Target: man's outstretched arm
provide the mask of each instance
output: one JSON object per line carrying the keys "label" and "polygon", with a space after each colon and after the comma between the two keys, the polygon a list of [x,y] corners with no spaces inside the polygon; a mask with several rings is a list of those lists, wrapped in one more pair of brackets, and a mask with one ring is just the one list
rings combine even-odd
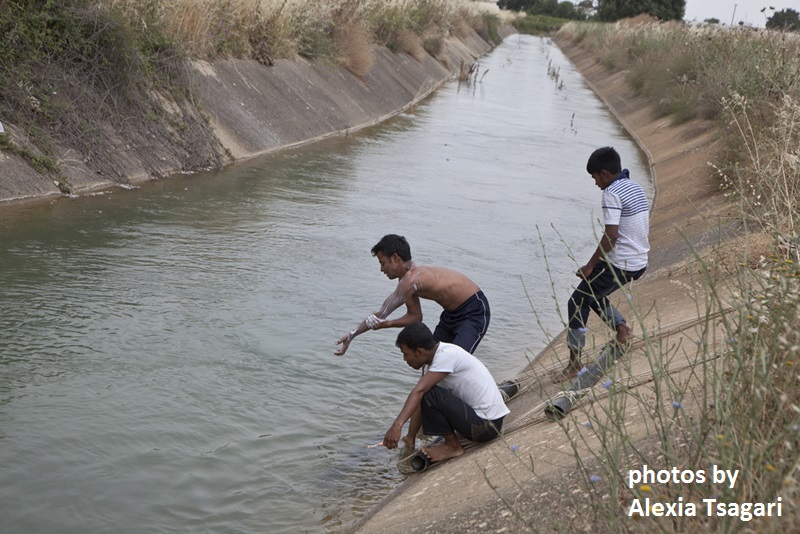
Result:
{"label": "man's outstretched arm", "polygon": [[[403,327],[414,322],[422,321],[422,313],[419,299],[415,294],[415,287],[411,284],[404,284],[402,280],[396,289],[384,302],[380,309],[365,319],[355,328],[340,338],[336,344],[342,346],[333,353],[338,356],[345,354],[350,344],[355,337],[371,329],[377,329],[391,327]],[[405,315],[395,320],[387,321],[385,319],[405,301],[407,310]]]}
{"label": "man's outstretched arm", "polygon": [[[422,321],[423,317],[419,296],[413,295],[406,302],[406,313],[399,318],[390,320],[380,317],[376,314],[367,320],[373,324],[369,325],[373,330],[385,328],[401,328],[413,323]],[[372,322],[368,320],[372,318]]]}
{"label": "man's outstretched arm", "polygon": [[355,328],[340,338],[336,343],[336,345],[342,345],[340,348],[334,351],[334,354],[338,356],[345,354],[350,344],[354,338],[369,329],[366,324],[366,320],[364,320]]}

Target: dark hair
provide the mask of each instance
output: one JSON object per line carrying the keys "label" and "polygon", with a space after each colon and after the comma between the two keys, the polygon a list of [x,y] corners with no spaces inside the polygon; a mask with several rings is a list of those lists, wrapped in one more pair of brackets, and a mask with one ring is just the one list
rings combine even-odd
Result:
{"label": "dark hair", "polygon": [[603,170],[607,170],[612,174],[616,176],[622,171],[620,156],[613,147],[607,146],[594,151],[589,158],[586,168],[589,174],[599,173]]}
{"label": "dark hair", "polygon": [[387,234],[370,250],[374,257],[379,251],[388,258],[396,253],[402,261],[406,262],[411,260],[411,254],[410,247],[405,237],[394,234]]}
{"label": "dark hair", "polygon": [[432,349],[436,346],[437,342],[429,328],[423,323],[419,322],[415,322],[402,329],[397,338],[396,343],[397,348],[403,345],[413,350],[420,348],[425,349]]}

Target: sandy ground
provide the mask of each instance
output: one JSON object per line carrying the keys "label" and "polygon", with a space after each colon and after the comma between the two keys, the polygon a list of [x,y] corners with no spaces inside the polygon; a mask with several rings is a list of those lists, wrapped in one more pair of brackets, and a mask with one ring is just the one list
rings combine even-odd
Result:
{"label": "sandy ground", "polygon": [[[560,425],[541,415],[547,400],[565,387],[553,384],[548,376],[568,358],[563,332],[535,360],[521,376],[527,388],[509,403],[512,413],[506,421],[505,437],[490,444],[469,449],[464,456],[407,478],[400,488],[350,530],[361,533],[387,532],[546,532],[605,531],[608,527],[593,521],[587,491],[609,492],[603,479],[593,485],[586,482],[603,440],[584,426],[590,417],[602,419],[602,407],[609,402],[600,388],[595,402],[581,402]],[[696,250],[707,256],[717,251],[721,235],[732,237],[736,244],[737,223],[709,168],[720,148],[720,134],[711,123],[698,120],[674,128],[668,118],[658,118],[649,103],[633,95],[624,79],[625,73],[609,74],[593,55],[564,41],[556,41],[647,153],[651,161],[657,190],[651,221],[651,265],[645,276],[630,287],[630,303],[622,290],[615,294],[615,302],[633,326],[636,340],[630,352],[616,368],[616,377],[627,383],[636,382],[641,401],[623,406],[626,431],[637,442],[646,445],[652,430],[648,403],[674,401],[663,397],[656,399],[647,353],[645,337],[660,345],[676,381],[692,388],[692,371],[683,369],[685,362],[698,359],[705,335],[712,344],[715,331],[702,331],[703,299]],[[611,332],[593,317],[587,347],[601,348],[610,338]],[[575,450],[565,437],[565,430],[579,440]],[[685,410],[691,410],[692,399],[682,401]],[[578,469],[577,457],[581,457],[584,469]]]}

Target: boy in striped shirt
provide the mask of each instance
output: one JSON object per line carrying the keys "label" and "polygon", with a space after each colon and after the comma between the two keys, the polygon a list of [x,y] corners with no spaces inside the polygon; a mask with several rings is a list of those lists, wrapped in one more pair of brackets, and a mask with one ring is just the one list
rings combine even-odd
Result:
{"label": "boy in striped shirt", "polygon": [[616,331],[616,341],[623,346],[628,343],[631,331],[622,315],[608,300],[608,295],[628,282],[639,279],[644,273],[648,264],[649,203],[642,188],[629,177],[629,171],[622,168],[619,154],[611,146],[594,150],[587,163],[587,171],[602,191],[602,208],[604,223],[604,232],[597,248],[587,264],[581,267],[575,274],[582,280],[568,301],[568,332],[567,343],[570,353],[569,363],[559,376],[558,381],[576,377],[581,367],[581,354],[585,341],[586,324],[591,309]]}

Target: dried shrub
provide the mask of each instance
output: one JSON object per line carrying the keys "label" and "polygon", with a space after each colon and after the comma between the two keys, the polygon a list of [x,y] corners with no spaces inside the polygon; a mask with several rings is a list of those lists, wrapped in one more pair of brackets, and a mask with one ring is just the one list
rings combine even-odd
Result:
{"label": "dried shrub", "polygon": [[337,52],[339,63],[349,71],[357,76],[364,76],[372,69],[375,63],[375,55],[373,51],[372,35],[366,30],[358,24],[352,24],[349,26],[337,26],[334,36],[334,42]]}
{"label": "dried shrub", "polygon": [[459,17],[454,23],[451,30],[452,34],[459,39],[463,39],[470,35],[473,31],[473,27],[463,18]]}
{"label": "dried shrub", "polygon": [[439,32],[430,32],[422,37],[422,45],[424,50],[433,57],[437,57],[444,51],[445,41],[445,36]]}
{"label": "dried shrub", "polygon": [[419,62],[423,61],[426,55],[423,45],[421,37],[407,29],[402,29],[398,34],[396,41],[397,50],[407,53]]}

